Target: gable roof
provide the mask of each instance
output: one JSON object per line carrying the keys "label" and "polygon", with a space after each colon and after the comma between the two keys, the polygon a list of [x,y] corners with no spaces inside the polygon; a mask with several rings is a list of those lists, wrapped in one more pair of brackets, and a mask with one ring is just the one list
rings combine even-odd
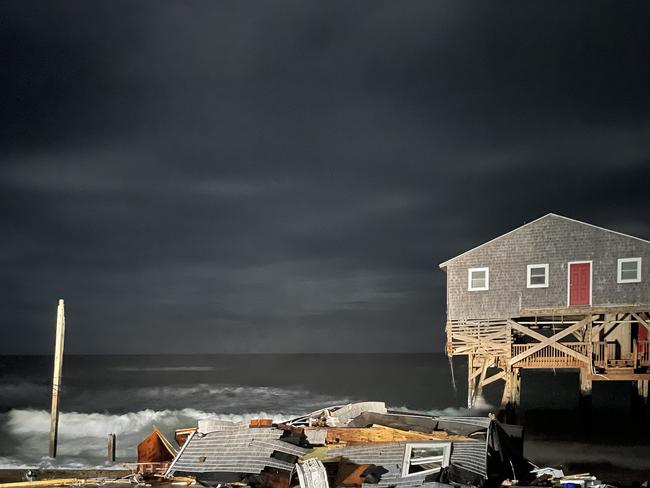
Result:
{"label": "gable roof", "polygon": [[444,268],[449,264],[457,259],[498,240],[542,220],[552,217],[558,218],[583,225],[598,229],[602,231],[637,240],[646,244],[650,244],[650,241],[644,239],[608,229],[567,217],[552,213],[549,213],[497,237],[466,251],[461,254],[447,260],[439,265],[440,268]]}

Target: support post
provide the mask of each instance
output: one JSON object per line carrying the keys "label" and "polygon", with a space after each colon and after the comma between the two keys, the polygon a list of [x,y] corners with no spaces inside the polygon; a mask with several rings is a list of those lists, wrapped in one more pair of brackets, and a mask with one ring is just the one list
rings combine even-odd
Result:
{"label": "support post", "polygon": [[472,354],[468,354],[468,378],[467,401],[467,408],[470,409],[473,407],[474,396],[475,386],[475,379],[473,374],[474,370],[474,358]]}
{"label": "support post", "polygon": [[486,357],[481,368],[481,372],[478,381],[476,392],[475,390],[474,404],[476,399],[482,397],[483,390],[484,384],[487,374],[488,369],[492,361],[490,357]]}
{"label": "support post", "polygon": [[646,409],[650,406],[648,402],[649,396],[649,380],[638,380],[633,382],[633,407],[634,407],[640,410],[642,409]]}
{"label": "support post", "polygon": [[521,371],[518,367],[513,371],[512,392],[512,397],[511,401],[515,409],[519,408],[521,401]]}
{"label": "support post", "polygon": [[635,420],[635,425],[642,436],[645,433],[650,433],[650,405],[648,401],[649,399],[649,380],[638,380],[632,382],[633,386],[631,412],[633,417]]}
{"label": "support post", "polygon": [[580,368],[580,405],[581,409],[590,409],[592,402],[592,381],[589,377],[590,373],[589,369],[585,368]]}
{"label": "support post", "polygon": [[589,376],[591,372],[591,370],[587,368],[580,368],[580,381],[579,412],[580,424],[585,432],[590,433],[591,431],[592,398],[592,381]]}
{"label": "support post", "polygon": [[116,434],[112,433],[108,435],[107,454],[107,458],[109,462],[114,462],[115,460],[116,446]]}
{"label": "support post", "polygon": [[57,314],[56,337],[55,345],[54,362],[52,392],[51,417],[51,423],[49,439],[49,456],[55,459],[57,451],[59,411],[59,393],[60,389],[64,346],[65,324],[65,319],[64,300],[60,299],[58,303]]}
{"label": "support post", "polygon": [[646,408],[649,406],[649,388],[650,380],[641,380],[637,382],[637,391],[642,400],[643,404]]}
{"label": "support post", "polygon": [[520,403],[521,393],[521,376],[519,368],[505,370],[505,382],[503,395],[501,404],[502,416],[504,422],[511,423],[515,423],[517,419],[517,410]]}

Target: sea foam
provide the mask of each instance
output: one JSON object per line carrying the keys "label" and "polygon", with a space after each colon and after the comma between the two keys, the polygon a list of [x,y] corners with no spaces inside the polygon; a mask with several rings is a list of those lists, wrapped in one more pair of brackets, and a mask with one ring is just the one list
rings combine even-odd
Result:
{"label": "sea foam", "polygon": [[[266,412],[255,412],[236,414],[224,414],[187,408],[179,410],[155,410],[149,409],[121,414],[65,412],[60,414],[58,456],[55,460],[46,457],[47,453],[50,424],[50,413],[44,410],[22,409],[14,409],[0,415],[0,437],[8,440],[3,449],[8,451],[0,454],[0,468],[39,467],[90,467],[94,466],[111,467],[135,460],[137,444],[148,434],[155,425],[172,440],[175,428],[195,427],[200,419],[213,418],[238,422],[245,422],[253,418],[270,418],[277,422],[298,416],[294,413]],[[107,435],[111,433],[116,434],[117,440],[116,458],[118,464],[105,463]]]}

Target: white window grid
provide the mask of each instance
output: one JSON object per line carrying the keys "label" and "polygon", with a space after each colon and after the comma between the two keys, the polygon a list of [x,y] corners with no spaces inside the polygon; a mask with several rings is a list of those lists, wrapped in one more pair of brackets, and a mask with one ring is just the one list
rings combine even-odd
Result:
{"label": "white window grid", "polygon": [[[468,269],[468,291],[482,291],[489,290],[489,267],[481,267],[479,268],[472,268]],[[485,281],[483,286],[473,286],[473,273],[484,272]]]}
{"label": "white window grid", "polygon": [[[527,288],[545,288],[549,286],[549,264],[532,264],[527,266]],[[544,282],[540,284],[533,284],[532,279],[533,273],[531,271],[535,269],[544,269]]]}
{"label": "white window grid", "polygon": [[[636,283],[641,282],[642,258],[638,257],[632,258],[622,258],[618,259],[617,266],[617,283]],[[632,278],[623,278],[623,265],[628,263],[636,263],[636,277]]]}
{"label": "white window grid", "polygon": [[[402,477],[414,476],[439,472],[443,468],[448,466],[451,453],[451,442],[440,442],[438,443],[418,443],[406,444],[405,448],[403,464],[402,465]],[[431,448],[429,447],[441,448],[441,446],[444,450],[443,454],[439,456],[427,457],[411,459],[411,453],[414,448]],[[440,462],[441,466],[437,468],[434,468],[413,473],[409,473],[409,469],[411,465],[420,465],[424,463],[430,463],[432,462]]]}

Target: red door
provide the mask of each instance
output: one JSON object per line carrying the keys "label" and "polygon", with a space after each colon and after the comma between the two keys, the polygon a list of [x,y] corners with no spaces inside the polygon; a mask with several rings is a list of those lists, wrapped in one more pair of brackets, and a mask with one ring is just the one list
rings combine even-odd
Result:
{"label": "red door", "polygon": [[590,296],[591,292],[590,287],[590,263],[574,263],[569,265],[570,288],[569,293],[570,300],[568,305],[590,305]]}

